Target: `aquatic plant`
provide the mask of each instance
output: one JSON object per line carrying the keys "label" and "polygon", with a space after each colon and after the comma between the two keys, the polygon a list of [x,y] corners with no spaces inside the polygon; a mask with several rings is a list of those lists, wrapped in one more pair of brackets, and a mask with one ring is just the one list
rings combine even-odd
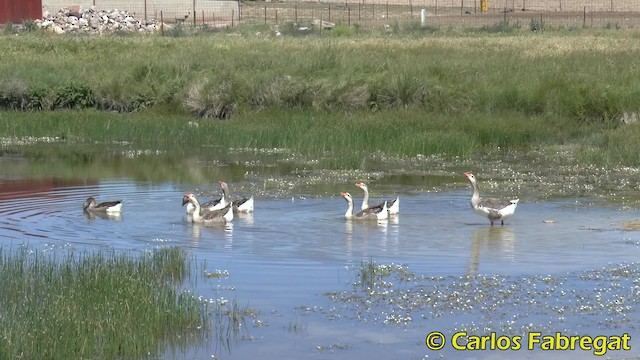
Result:
{"label": "aquatic plant", "polygon": [[135,358],[161,355],[167,346],[185,344],[201,338],[208,329],[208,312],[206,304],[178,287],[180,280],[188,274],[189,262],[184,251],[179,248],[159,249],[141,256],[107,251],[92,253],[55,253],[33,252],[24,247],[17,249],[0,248],[0,280],[3,290],[0,294],[0,358]]}

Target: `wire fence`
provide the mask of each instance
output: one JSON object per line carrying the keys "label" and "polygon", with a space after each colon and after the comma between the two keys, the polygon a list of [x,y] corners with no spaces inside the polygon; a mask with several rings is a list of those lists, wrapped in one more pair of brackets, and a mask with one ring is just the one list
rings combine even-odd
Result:
{"label": "wire fence", "polygon": [[85,7],[94,6],[100,10],[116,9],[126,11],[140,19],[154,19],[169,23],[182,23],[197,26],[204,25],[217,27],[244,24],[265,24],[276,25],[289,21],[302,24],[325,22],[350,26],[356,25],[364,27],[387,26],[397,23],[418,22],[435,27],[476,27],[489,26],[506,22],[525,24],[537,22],[546,26],[571,27],[600,27],[633,28],[640,27],[640,0],[494,0],[360,0],[355,2],[335,0],[311,2],[302,1],[280,2],[218,0],[72,0],[44,0],[43,11],[55,12],[62,8]]}

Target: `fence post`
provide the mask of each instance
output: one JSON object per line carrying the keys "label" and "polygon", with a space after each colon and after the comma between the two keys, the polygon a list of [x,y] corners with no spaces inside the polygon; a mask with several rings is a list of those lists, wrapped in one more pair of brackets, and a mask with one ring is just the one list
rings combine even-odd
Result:
{"label": "fence post", "polygon": [[348,27],[352,26],[351,25],[350,14],[350,8],[351,7],[347,6],[348,22]]}
{"label": "fence post", "polygon": [[206,11],[202,10],[202,25],[204,28],[205,24],[205,12]]}
{"label": "fence post", "polygon": [[463,15],[464,13],[464,9],[463,11],[464,5],[464,0],[461,0],[461,2],[460,15]]}
{"label": "fence post", "polygon": [[358,19],[360,22],[361,18],[361,4],[362,3],[358,2]]}
{"label": "fence post", "polygon": [[216,22],[215,15],[215,11],[212,11],[212,17],[213,27],[216,28]]}
{"label": "fence post", "polygon": [[328,3],[328,20],[330,23],[331,19],[331,3]]}
{"label": "fence post", "polygon": [[193,26],[195,27],[197,23],[196,20],[196,0],[193,0]]}
{"label": "fence post", "polygon": [[389,4],[387,0],[386,4],[385,9],[386,7],[386,19],[389,19]]}
{"label": "fence post", "polygon": [[235,11],[236,10],[232,9],[231,16],[231,27],[233,28],[235,24],[234,22],[235,18]]}
{"label": "fence post", "polygon": [[586,28],[586,6],[584,6],[583,11],[583,28]]}
{"label": "fence post", "polygon": [[278,11],[279,10],[275,9],[275,23],[277,26],[278,22]]}
{"label": "fence post", "polygon": [[161,35],[164,36],[164,25],[163,16],[163,12],[161,9],[160,14],[160,19],[161,25],[160,23],[161,31]]}
{"label": "fence post", "polygon": [[238,15],[238,19],[239,23],[241,21],[242,11],[242,4],[241,0],[238,0],[238,10],[239,8]]}
{"label": "fence post", "polygon": [[266,25],[267,21],[267,8],[265,4],[264,9],[264,22]]}
{"label": "fence post", "polygon": [[413,12],[412,1],[409,2],[410,10],[410,17],[412,20],[413,16]]}
{"label": "fence post", "polygon": [[427,13],[426,9],[422,9],[421,12],[421,27],[426,27],[427,21]]}
{"label": "fence post", "polygon": [[[147,0],[144,0],[144,18],[146,22],[147,20]],[[95,7],[95,0],[93,0],[93,4]]]}
{"label": "fence post", "polygon": [[542,33],[544,30],[544,26],[542,26],[543,22],[543,17],[542,13],[540,13],[540,17],[541,31]]}
{"label": "fence post", "polygon": [[435,9],[434,14],[437,15],[438,11],[438,2],[439,1],[435,0]]}
{"label": "fence post", "polygon": [[297,11],[297,4],[295,4],[294,7],[294,16],[296,24],[298,22]]}

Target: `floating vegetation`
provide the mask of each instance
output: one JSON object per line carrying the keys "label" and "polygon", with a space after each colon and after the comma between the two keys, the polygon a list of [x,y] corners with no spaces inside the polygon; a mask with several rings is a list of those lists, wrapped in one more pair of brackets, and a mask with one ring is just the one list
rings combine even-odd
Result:
{"label": "floating vegetation", "polygon": [[622,264],[603,269],[558,275],[527,275],[519,276],[497,275],[432,277],[416,275],[400,264],[380,265],[371,261],[362,263],[356,272],[352,290],[325,293],[337,306],[323,312],[328,319],[347,318],[373,323],[406,325],[421,319],[429,321],[446,316],[453,328],[449,330],[483,333],[498,331],[504,334],[520,334],[530,331],[556,331],[561,329],[565,332],[578,331],[585,328],[601,331],[633,326],[640,318],[636,309],[640,303],[640,263]]}

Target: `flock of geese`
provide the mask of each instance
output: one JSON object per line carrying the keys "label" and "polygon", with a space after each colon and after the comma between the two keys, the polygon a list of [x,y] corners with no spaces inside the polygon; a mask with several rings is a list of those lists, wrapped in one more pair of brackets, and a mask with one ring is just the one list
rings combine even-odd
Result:
{"label": "flock of geese", "polygon": [[[182,202],[182,206],[186,206],[187,215],[192,222],[206,224],[223,224],[233,220],[234,214],[254,212],[254,196],[231,201],[228,184],[223,181],[219,181],[223,196],[201,204],[193,193],[185,193]],[[348,192],[341,192],[341,196],[346,200],[348,207],[344,217],[349,220],[362,221],[372,221],[384,220],[399,214],[400,201],[399,197],[373,205],[369,205],[369,191],[367,185],[363,183],[356,183],[355,186],[363,190],[364,194],[363,200],[359,211],[355,213],[353,196]],[[478,183],[475,176],[470,172],[463,173],[472,185],[473,191],[470,203],[474,211],[481,216],[488,219],[492,226],[498,221],[503,225],[505,220],[514,214],[519,201],[519,199],[502,200],[498,199],[481,198]],[[123,205],[123,200],[102,202],[98,204],[95,198],[90,197],[83,203],[83,210],[88,213],[121,213]]]}

